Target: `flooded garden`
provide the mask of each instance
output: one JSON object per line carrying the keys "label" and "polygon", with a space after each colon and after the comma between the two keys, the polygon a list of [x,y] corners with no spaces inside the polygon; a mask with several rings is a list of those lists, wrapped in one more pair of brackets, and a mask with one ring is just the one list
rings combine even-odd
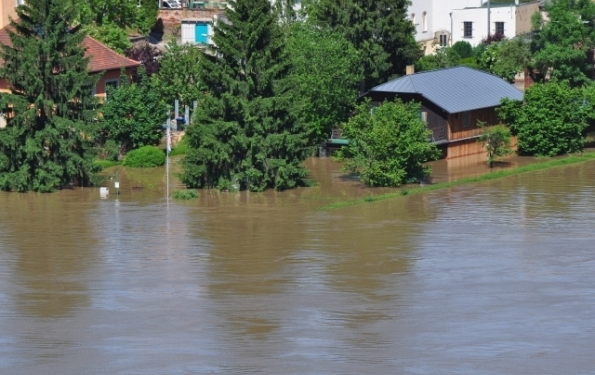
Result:
{"label": "flooded garden", "polygon": [[[595,364],[591,354],[595,351],[595,162],[587,162],[499,179],[333,210],[318,209],[330,203],[394,191],[389,189],[369,189],[339,171],[340,166],[327,158],[312,158],[306,162],[315,186],[279,192],[269,190],[264,193],[201,191],[198,199],[183,202],[166,199],[165,168],[139,169],[116,167],[105,171],[111,195],[101,200],[98,188],[79,188],[51,194],[0,193],[0,374],[247,374],[592,374]],[[487,172],[483,157],[433,162],[434,183]],[[502,169],[523,165],[528,159],[510,158]],[[174,160],[170,190],[182,189],[174,176],[178,166]],[[113,179],[118,171],[120,195],[114,194]]]}

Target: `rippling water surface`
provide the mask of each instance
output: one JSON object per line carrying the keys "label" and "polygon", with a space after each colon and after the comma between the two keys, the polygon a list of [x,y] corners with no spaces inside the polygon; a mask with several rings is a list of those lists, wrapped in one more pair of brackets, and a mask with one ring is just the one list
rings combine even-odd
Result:
{"label": "rippling water surface", "polygon": [[[326,212],[316,208],[332,201],[365,196],[371,191],[339,173],[337,165],[326,158],[307,161],[318,186],[279,193],[270,191],[261,194],[202,192],[200,200],[183,203],[165,200],[163,168],[148,171],[120,170],[122,194],[101,200],[97,189],[78,189],[49,195],[0,193],[0,374],[530,374],[595,374],[595,163],[589,163]],[[434,165],[436,180],[445,180],[463,173],[480,173],[483,160],[467,166],[443,162]]]}

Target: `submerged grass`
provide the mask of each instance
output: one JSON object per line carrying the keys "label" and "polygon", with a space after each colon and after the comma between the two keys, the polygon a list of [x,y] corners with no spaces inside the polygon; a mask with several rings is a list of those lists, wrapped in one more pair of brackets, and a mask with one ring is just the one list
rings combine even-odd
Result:
{"label": "submerged grass", "polygon": [[100,160],[94,160],[92,164],[98,167],[102,170],[110,167],[122,164],[120,161]]}
{"label": "submerged grass", "polygon": [[188,147],[187,141],[185,136],[180,139],[180,140],[176,145],[171,151],[169,155],[169,156],[184,155],[186,154]]}
{"label": "submerged grass", "polygon": [[196,199],[200,197],[200,194],[195,190],[176,190],[178,191],[174,191],[172,197],[177,200],[189,200]]}
{"label": "submerged grass", "polygon": [[363,198],[355,200],[337,202],[317,208],[320,210],[328,210],[346,207],[369,202],[381,201],[382,200],[428,192],[438,190],[450,188],[462,185],[494,180],[516,175],[557,167],[584,162],[586,161],[595,160],[595,152],[585,152],[587,153],[573,155],[559,159],[554,159],[543,162],[539,162],[512,169],[501,170],[474,177],[468,177],[453,181],[422,186],[380,195],[369,195]]}

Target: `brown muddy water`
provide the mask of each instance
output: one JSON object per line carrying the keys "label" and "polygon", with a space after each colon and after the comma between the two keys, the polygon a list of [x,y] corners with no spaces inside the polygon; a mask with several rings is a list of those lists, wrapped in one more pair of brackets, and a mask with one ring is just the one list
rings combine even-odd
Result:
{"label": "brown muddy water", "polygon": [[[310,159],[307,164],[319,185],[280,193],[271,191],[260,194],[203,192],[199,200],[182,203],[165,200],[164,169],[142,171],[120,169],[121,195],[100,200],[98,189],[78,189],[49,195],[0,193],[0,374],[517,374],[595,374],[595,162],[591,162],[498,180],[330,211],[317,211],[317,207],[338,200],[364,196],[371,191],[339,173],[337,165],[328,159]],[[438,163],[433,166],[437,181],[457,174],[486,172],[482,161]],[[522,159],[510,159],[511,165],[524,163]]]}

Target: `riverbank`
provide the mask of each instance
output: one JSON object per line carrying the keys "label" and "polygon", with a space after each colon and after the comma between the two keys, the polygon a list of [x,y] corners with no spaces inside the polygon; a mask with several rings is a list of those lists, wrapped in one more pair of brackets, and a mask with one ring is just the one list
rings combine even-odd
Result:
{"label": "riverbank", "polygon": [[595,152],[586,152],[584,153],[571,155],[566,157],[553,159],[542,162],[538,162],[512,169],[500,170],[477,176],[471,177],[467,177],[452,181],[420,186],[410,185],[406,185],[397,191],[389,193],[376,195],[369,195],[363,198],[352,200],[336,202],[317,208],[322,211],[347,207],[359,204],[373,202],[401,197],[433,191],[451,188],[457,186],[482,182],[505,178],[511,176],[579,163],[595,160]]}

